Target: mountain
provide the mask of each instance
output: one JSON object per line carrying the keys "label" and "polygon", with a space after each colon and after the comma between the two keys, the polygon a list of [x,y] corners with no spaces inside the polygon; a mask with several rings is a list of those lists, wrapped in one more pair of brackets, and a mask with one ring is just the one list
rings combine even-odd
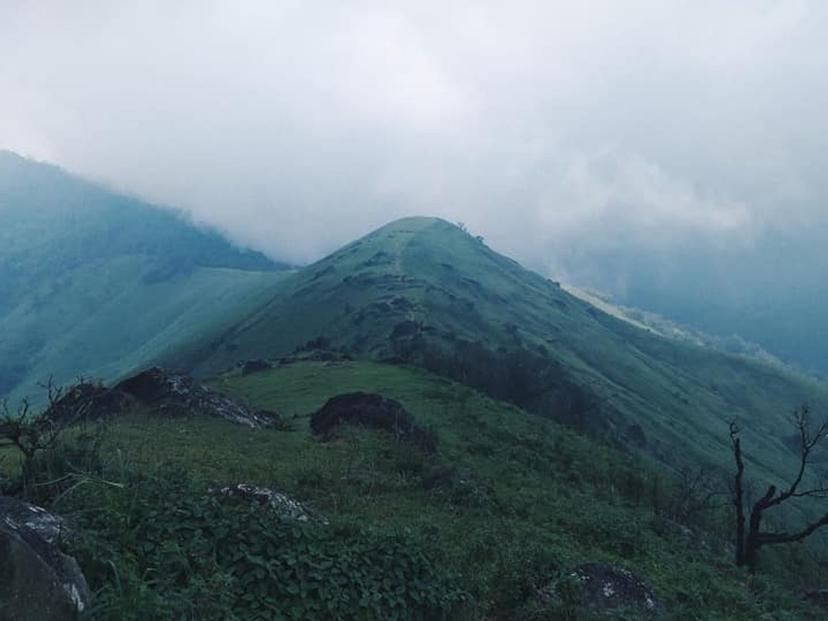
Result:
{"label": "mountain", "polygon": [[[778,483],[796,470],[796,453],[784,419],[803,400],[821,409],[828,405],[827,387],[776,364],[707,347],[692,340],[670,338],[596,306],[490,249],[484,241],[441,219],[409,218],[391,223],[308,267],[292,271],[196,227],[172,212],[93,187],[56,169],[4,155],[0,159],[0,287],[0,377],[15,396],[52,371],[59,383],[81,372],[110,379],[151,363],[192,371],[231,401],[268,412],[273,425],[254,428],[207,415],[188,378],[165,374],[180,400],[158,399],[157,386],[142,373],[127,383],[147,398],[110,401],[106,390],[88,383],[67,395],[66,410],[78,416],[85,396],[99,400],[108,423],[61,435],[59,441],[27,459],[9,440],[0,444],[0,489],[59,512],[76,537],[66,544],[93,591],[90,618],[288,617],[529,619],[608,618],[597,609],[610,608],[616,618],[700,619],[823,618],[801,592],[825,585],[826,570],[807,546],[769,546],[754,576],[733,567],[731,506],[709,502],[717,480],[675,477],[674,469],[701,463],[733,475],[727,423],[735,418],[743,429],[747,478],[751,484]],[[814,515],[824,498],[800,498],[807,505],[766,520],[792,529]],[[237,367],[238,361],[279,357],[279,363]],[[335,409],[342,402],[371,404],[372,411]]]}
{"label": "mountain", "polygon": [[598,250],[589,257],[593,269],[582,275],[579,283],[611,294],[620,304],[646,309],[684,325],[724,338],[735,335],[760,346],[772,354],[809,372],[828,376],[828,329],[824,320],[828,307],[828,280],[823,266],[828,265],[828,217],[793,227],[776,226],[757,233],[749,244],[694,246],[647,251]]}
{"label": "mountain", "polygon": [[[79,485],[54,503],[81,541],[73,548],[95,594],[93,619],[208,618],[552,620],[651,619],[688,620],[823,619],[824,612],[800,600],[800,591],[824,584],[825,572],[803,546],[767,549],[758,575],[749,577],[732,567],[729,529],[705,531],[728,513],[708,511],[679,528],[674,502],[679,491],[661,470],[547,420],[415,367],[360,361],[298,361],[248,375],[233,372],[210,380],[212,387],[282,416],[282,426],[258,429],[210,416],[163,416],[149,409],[117,416],[102,428],[100,464],[90,479],[108,483]],[[397,402],[438,440],[433,453],[392,434],[360,425],[337,430],[332,437],[312,433],[314,414],[332,398],[356,392],[381,395]],[[231,501],[217,505],[204,491],[217,484],[247,483],[262,498],[269,490],[327,520],[300,524],[280,516],[270,519],[262,502]],[[612,582],[603,591],[608,603],[594,596],[581,605],[575,569],[597,563],[635,573],[652,591],[624,588],[630,581]],[[589,609],[601,604],[634,607],[612,616]],[[666,614],[655,616],[645,612],[649,600],[663,604]],[[47,482],[59,478],[61,471],[50,470],[39,475]],[[446,597],[446,583],[466,597]]]}
{"label": "mountain", "polygon": [[745,429],[754,459],[777,476],[788,471],[795,456],[786,443],[788,413],[806,400],[817,408],[828,403],[827,387],[774,365],[653,334],[607,314],[566,292],[556,283],[527,270],[450,223],[433,218],[409,218],[389,224],[312,265],[291,274],[273,288],[270,300],[231,328],[189,345],[168,360],[171,364],[210,376],[246,358],[278,357],[306,344],[347,350],[353,357],[415,364],[459,380],[532,411],[590,430],[614,443],[641,450],[675,466],[697,460],[729,466],[728,420],[737,419]]}
{"label": "mountain", "polygon": [[117,194],[77,178],[53,166],[32,162],[9,152],[0,152],[0,395],[13,398],[41,393],[36,385],[52,375],[59,384],[82,374],[110,379],[123,374],[219,322],[229,319],[260,301],[259,296],[282,276],[285,267],[256,252],[239,249],[215,232],[193,226],[178,213]]}
{"label": "mountain", "polygon": [[776,365],[661,336],[607,313],[486,246],[483,240],[441,219],[417,217],[395,221],[302,269],[291,271],[260,254],[236,248],[217,233],[195,227],[177,213],[110,192],[50,167],[4,152],[0,166],[0,393],[13,398],[38,392],[35,385],[52,375],[61,384],[81,374],[112,379],[154,362],[209,378],[247,359],[284,357],[299,349],[339,349],[356,358],[416,365],[462,382],[528,410],[589,431],[615,445],[641,451],[675,467],[700,462],[729,466],[728,420],[741,422],[754,459],[771,478],[784,476],[795,457],[787,442],[786,416],[804,401],[818,409],[828,403],[826,386]]}
{"label": "mountain", "polygon": [[668,338],[689,342],[733,354],[740,354],[770,363],[782,366],[784,362],[757,344],[746,340],[734,334],[727,337],[715,336],[686,325],[679,324],[653,312],[631,307],[620,305],[610,296],[604,293],[582,288],[571,284],[562,284],[566,291],[615,317],[626,321],[640,328]]}

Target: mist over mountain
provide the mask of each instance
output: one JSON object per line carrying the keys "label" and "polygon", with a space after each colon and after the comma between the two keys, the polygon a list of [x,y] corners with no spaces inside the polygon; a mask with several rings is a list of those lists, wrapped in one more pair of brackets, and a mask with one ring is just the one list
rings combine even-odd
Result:
{"label": "mist over mountain", "polygon": [[0,395],[19,397],[41,393],[37,385],[51,377],[62,384],[81,374],[112,379],[225,315],[234,313],[277,276],[284,267],[256,252],[235,247],[214,231],[194,226],[179,213],[117,194],[72,176],[55,167],[31,162],[11,153],[0,151]]}
{"label": "mist over mountain", "polygon": [[828,616],[828,150],[828,3],[820,0],[549,0],[417,2],[306,0],[0,0],[0,621],[219,619],[546,621],[564,619],[824,621]]}
{"label": "mist over mountain", "polygon": [[804,230],[765,231],[747,247],[726,245],[707,245],[702,253],[696,248],[673,248],[661,251],[618,250],[614,253],[592,247],[592,265],[569,277],[611,294],[619,303],[656,312],[671,319],[721,337],[736,335],[758,344],[776,356],[801,369],[824,375],[828,372],[828,328],[824,319],[828,306],[828,280],[824,266],[828,265],[828,222],[819,221]]}
{"label": "mist over mountain", "polygon": [[[197,227],[177,212],[112,192],[53,167],[0,152],[0,396],[14,403],[34,394],[34,410],[3,410],[0,426],[0,536],[25,552],[0,558],[12,580],[0,584],[0,604],[23,606],[12,618],[42,618],[15,594],[39,588],[43,579],[19,580],[30,542],[77,554],[76,595],[52,594],[72,618],[80,605],[95,602],[92,618],[153,618],[159,611],[192,612],[191,595],[216,618],[261,616],[261,609],[296,611],[297,618],[331,618],[320,606],[364,612],[365,584],[382,597],[366,618],[386,618],[386,610],[404,610],[403,618],[435,618],[455,610],[471,618],[521,618],[540,609],[551,619],[593,606],[637,611],[628,618],[652,618],[651,610],[669,606],[673,619],[693,618],[712,610],[745,621],[784,610],[804,619],[820,618],[815,605],[796,594],[824,575],[813,555],[821,543],[784,550],[806,573],[792,572],[771,553],[762,554],[763,574],[779,580],[771,600],[756,599],[733,566],[727,510],[717,503],[719,479],[731,481],[733,433],[749,447],[742,460],[754,480],[782,486],[799,463],[798,438],[787,433],[791,409],[805,401],[821,412],[828,404],[828,387],[776,363],[705,346],[705,339],[669,338],[568,293],[566,288],[489,247],[483,237],[438,217],[409,217],[390,222],[307,266],[290,267],[234,245],[213,230]],[[29,525],[6,527],[13,515],[48,515],[22,499],[58,509],[79,536],[68,549],[42,538]],[[504,571],[531,585],[540,579],[562,592],[573,571],[629,585],[621,600],[604,587],[596,596],[578,584],[567,600],[503,581]],[[803,493],[804,500],[773,512],[775,528],[806,529],[824,518],[820,494]],[[505,558],[480,556],[507,529]],[[49,378],[70,388],[56,401],[39,384]],[[686,596],[683,578],[694,574],[704,598]],[[814,442],[814,461],[823,464],[827,453]],[[248,544],[262,548],[256,556],[239,554]],[[143,592],[138,603],[121,578]],[[215,480],[244,482],[216,487]]]}
{"label": "mist over mountain", "polygon": [[366,1],[355,7],[320,1],[313,10],[297,3],[177,2],[174,7],[142,2],[90,2],[84,11],[58,2],[29,3],[12,0],[0,8],[0,145],[160,203],[176,205],[241,244],[294,264],[311,263],[365,232],[397,218],[424,213],[462,222],[507,254],[551,277],[614,293],[620,300],[727,337],[734,332],[805,368],[826,370],[826,339],[815,315],[825,310],[825,293],[813,266],[825,265],[826,131],[823,111],[828,105],[828,56],[824,44],[825,3],[799,0],[729,4],[636,1],[630,6],[604,0],[581,3],[523,1],[516,7],[470,2],[420,2],[416,7]]}

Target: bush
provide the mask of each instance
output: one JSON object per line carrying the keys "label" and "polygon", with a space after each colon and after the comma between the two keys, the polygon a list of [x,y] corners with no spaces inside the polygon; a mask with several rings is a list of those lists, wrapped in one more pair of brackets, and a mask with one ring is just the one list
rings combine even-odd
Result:
{"label": "bush", "polygon": [[207,496],[182,470],[167,466],[154,473],[130,473],[124,488],[92,489],[88,487],[69,497],[75,511],[69,516],[83,535],[71,545],[93,588],[99,591],[97,614],[111,618],[142,618],[173,617],[201,618],[374,619],[442,618],[463,604],[465,596],[426,540],[410,532],[362,528],[353,524],[325,525],[287,520],[267,508]]}

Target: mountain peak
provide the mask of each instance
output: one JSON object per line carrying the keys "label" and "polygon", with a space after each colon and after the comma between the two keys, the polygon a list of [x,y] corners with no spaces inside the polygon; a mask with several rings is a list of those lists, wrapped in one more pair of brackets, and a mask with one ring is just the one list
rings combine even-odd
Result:
{"label": "mountain peak", "polygon": [[423,216],[409,216],[394,220],[382,226],[366,236],[367,237],[391,233],[418,233],[429,229],[433,227],[444,227],[461,231],[459,227],[439,217]]}

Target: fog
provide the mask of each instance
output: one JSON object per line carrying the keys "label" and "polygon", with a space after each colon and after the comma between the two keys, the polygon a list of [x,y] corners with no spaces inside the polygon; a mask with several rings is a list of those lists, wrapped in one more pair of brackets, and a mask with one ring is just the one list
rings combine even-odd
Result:
{"label": "fog", "polygon": [[307,262],[377,225],[403,215],[435,215],[462,222],[496,248],[552,275],[623,289],[628,274],[612,270],[611,257],[633,253],[669,263],[721,248],[749,250],[769,234],[798,235],[825,217],[828,87],[827,4],[818,1],[692,2],[651,1],[525,2],[335,2],[84,0],[76,2],[3,0],[0,4],[0,147],[59,165],[129,193],[185,209],[197,221],[217,226],[235,240],[292,262]]}

